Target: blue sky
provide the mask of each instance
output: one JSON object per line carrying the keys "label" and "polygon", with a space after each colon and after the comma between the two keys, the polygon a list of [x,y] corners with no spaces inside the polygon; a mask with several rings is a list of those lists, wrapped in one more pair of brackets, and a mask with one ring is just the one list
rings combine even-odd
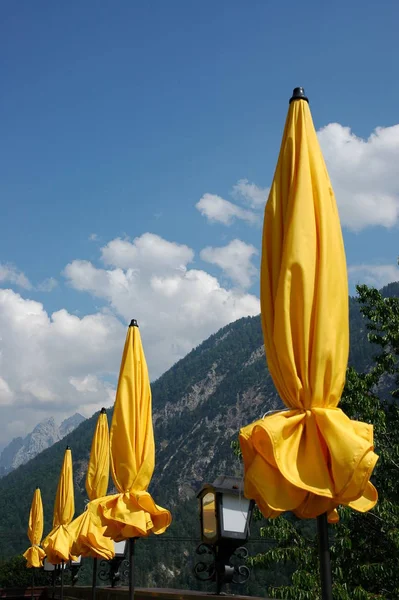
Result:
{"label": "blue sky", "polygon": [[[88,264],[102,270],[101,249],[117,238],[133,240],[147,233],[194,251],[193,261],[183,248],[187,266],[216,277],[224,290],[238,285],[231,270],[199,257],[204,247],[221,248],[236,239],[259,250],[262,227],[234,217],[228,225],[211,221],[195,207],[204,194],[216,195],[247,211],[252,198],[231,194],[240,179],[263,190],[271,183],[292,87],[303,84],[309,96],[316,129],[335,123],[340,127],[324,130],[323,146],[342,214],[351,286],[359,279],[381,284],[394,278],[398,251],[399,185],[395,170],[399,153],[398,107],[399,89],[397,74],[399,6],[393,2],[280,2],[223,0],[133,2],[76,1],[60,3],[2,0],[0,28],[2,144],[0,150],[0,262],[15,273],[1,283],[23,299],[24,315],[35,311],[26,302],[33,299],[42,305],[41,319],[63,309],[70,315],[108,314],[122,324],[141,311],[139,306],[109,297],[97,280],[105,274],[96,271],[96,283],[86,284]],[[243,294],[258,296],[258,255],[253,253],[246,264],[252,285],[245,284]],[[89,376],[107,382],[107,369],[99,363],[77,374],[65,373],[66,379]],[[44,414],[52,397],[64,405],[66,396],[50,386],[41,394]],[[180,342],[171,356],[175,358],[200,341],[201,334]],[[21,386],[10,373],[5,394],[14,399],[21,396]],[[150,353],[155,376],[169,365]],[[113,255],[110,263],[114,280],[125,263]],[[225,323],[216,319],[204,326],[204,337]],[[23,389],[33,399],[32,375],[28,374]],[[385,128],[374,142],[365,142],[377,127]],[[351,197],[359,192],[357,212],[351,213]],[[52,291],[40,291],[48,278],[55,279]],[[24,274],[29,283],[16,285],[16,272]],[[230,318],[240,316],[247,308],[233,309]],[[155,333],[148,332],[149,344],[158,344]],[[86,395],[91,384],[78,384]],[[342,177],[343,165],[354,175]],[[21,417],[13,429],[23,430]],[[159,238],[144,238],[150,245]],[[73,273],[64,271],[73,262]],[[128,284],[118,281],[119,290]]]}

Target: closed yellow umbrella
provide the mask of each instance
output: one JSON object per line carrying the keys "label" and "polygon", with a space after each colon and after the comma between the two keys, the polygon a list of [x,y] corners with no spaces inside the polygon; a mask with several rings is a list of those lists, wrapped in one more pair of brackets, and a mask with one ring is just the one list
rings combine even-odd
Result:
{"label": "closed yellow umbrella", "polygon": [[102,408],[98,418],[92,441],[91,450],[86,479],[86,490],[90,501],[106,495],[109,481],[109,456],[110,452],[109,447],[109,434],[108,421],[105,408]]}
{"label": "closed yellow umbrella", "polygon": [[47,557],[48,561],[53,564],[58,564],[75,558],[70,551],[72,545],[73,539],[68,529],[68,527],[73,517],[75,510],[73,481],[72,456],[70,448],[67,446],[59,479],[54,507],[53,523],[53,527],[51,531],[44,540],[42,545]]}
{"label": "closed yellow umbrella", "polygon": [[[92,500],[105,496],[107,492],[109,479],[109,457],[110,453],[109,442],[109,434],[108,421],[105,408],[103,408],[99,415],[93,437],[86,479],[86,489],[89,499]],[[108,560],[114,557],[114,545],[111,539],[103,535],[105,527],[98,527],[93,521],[92,513],[87,510],[71,523],[68,529],[74,540],[71,551],[74,555],[81,556],[90,556],[94,558],[100,558]]]}
{"label": "closed yellow umbrella", "polygon": [[369,480],[378,457],[373,451],[373,425],[350,420],[338,406],[345,381],[349,345],[348,292],[345,254],[336,202],[313,124],[308,103],[301,88],[296,88],[290,105],[277,166],[265,211],[261,268],[261,316],[268,367],[278,392],[287,409],[270,415],[243,428],[239,434],[245,469],[245,495],[255,500],[265,516],[273,517],[285,511],[292,511],[301,518],[313,518],[327,511],[330,522],[338,519],[336,507],[342,503],[364,513],[377,503],[377,493]]}
{"label": "closed yellow umbrella", "polygon": [[43,566],[43,560],[45,557],[45,552],[40,546],[42,538],[44,524],[43,511],[43,507],[40,489],[37,487],[34,493],[30,510],[28,530],[28,535],[31,545],[26,551],[23,556],[26,558],[28,569],[32,567],[37,568]]}
{"label": "closed yellow umbrella", "polygon": [[97,523],[106,526],[106,535],[117,541],[146,536],[151,533],[162,534],[171,523],[171,515],[169,511],[157,505],[147,491],[155,466],[155,447],[153,431],[151,392],[147,366],[137,322],[133,320],[129,327],[124,348],[110,433],[111,469],[112,477],[118,493],[88,503],[88,509],[97,519]]}

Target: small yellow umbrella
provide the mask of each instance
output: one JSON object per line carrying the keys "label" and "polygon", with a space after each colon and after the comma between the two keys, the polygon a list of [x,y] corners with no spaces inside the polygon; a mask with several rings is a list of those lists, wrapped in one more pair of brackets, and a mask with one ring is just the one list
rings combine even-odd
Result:
{"label": "small yellow umbrella", "polygon": [[31,545],[26,551],[23,556],[26,558],[28,569],[32,567],[37,568],[43,566],[43,560],[45,557],[45,552],[40,546],[42,538],[44,524],[43,507],[40,489],[37,487],[34,493],[31,506],[29,518],[28,535]]}
{"label": "small yellow umbrella", "polygon": [[[147,490],[151,480],[155,465],[155,447],[153,430],[151,392],[147,366],[137,322],[133,319],[128,330],[121,365],[110,433],[111,467],[112,478],[119,493],[90,502],[88,508],[98,520],[98,524],[106,527],[105,534],[117,541],[147,536],[151,533],[162,534],[171,523],[171,515],[169,511],[157,505]],[[133,593],[133,542],[129,550],[129,584],[130,598]]]}
{"label": "small yellow umbrella", "polygon": [[89,503],[88,507],[99,520],[101,524],[106,526],[106,535],[117,541],[146,536],[151,533],[162,534],[171,523],[171,515],[169,511],[158,506],[147,491],[155,466],[155,447],[153,431],[151,392],[147,366],[137,322],[133,319],[128,330],[121,365],[110,433],[111,467],[112,477],[118,493]]}
{"label": "small yellow umbrella", "polygon": [[53,564],[60,564],[71,559],[75,559],[70,551],[73,541],[73,539],[68,529],[68,527],[73,517],[75,509],[74,502],[73,476],[72,463],[71,449],[67,446],[59,479],[54,507],[53,524],[53,528],[42,543],[46,555],[49,562]]}
{"label": "small yellow umbrella", "polygon": [[[86,479],[86,490],[90,501],[105,496],[107,492],[109,479],[109,457],[110,453],[108,421],[105,408],[103,408],[99,415],[93,437]],[[68,530],[74,539],[71,551],[74,555],[87,556],[109,560],[114,557],[114,544],[110,538],[104,536],[105,526],[99,528],[93,521],[92,513],[87,510],[70,523]]]}
{"label": "small yellow umbrella", "polygon": [[265,516],[273,517],[285,511],[292,511],[300,518],[313,518],[327,511],[330,521],[337,520],[336,506],[344,504],[364,513],[377,503],[377,493],[369,480],[378,457],[373,451],[373,425],[350,420],[338,406],[345,381],[349,345],[348,292],[345,254],[336,202],[313,124],[308,102],[301,88],[297,88],[290,104],[277,166],[265,211],[261,268],[261,316],[268,367],[278,392],[288,409],[267,416],[241,429],[240,439],[245,469],[245,495],[255,500]]}
{"label": "small yellow umbrella", "polygon": [[92,441],[91,450],[86,479],[86,490],[90,501],[106,495],[108,489],[109,477],[109,434],[108,421],[105,408],[102,408],[98,418]]}

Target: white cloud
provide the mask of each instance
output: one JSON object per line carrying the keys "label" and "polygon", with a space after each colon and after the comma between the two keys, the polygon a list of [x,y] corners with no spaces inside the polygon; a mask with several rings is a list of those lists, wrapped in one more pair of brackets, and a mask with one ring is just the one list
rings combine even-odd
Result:
{"label": "white cloud", "polygon": [[165,267],[169,269],[186,269],[187,264],[193,261],[194,253],[192,249],[187,246],[168,241],[155,234],[150,233],[146,233],[141,236],[136,238],[132,242],[118,238],[109,242],[106,246],[101,249],[102,259],[104,264],[123,269],[143,269],[162,272]]}
{"label": "white cloud", "polygon": [[[5,424],[16,421],[25,423],[25,430],[18,425],[18,431],[22,434],[28,432],[44,417],[58,415],[62,417],[69,416],[78,410],[89,416],[103,405],[110,406],[113,391],[108,381],[110,377],[117,376],[126,329],[114,315],[98,313],[79,318],[63,310],[48,315],[41,303],[25,299],[10,289],[0,289],[0,422]],[[0,444],[9,438],[9,434],[0,427]],[[91,392],[95,384],[96,393]]]}
{"label": "white cloud", "polygon": [[0,263],[0,283],[6,283],[13,284],[21,288],[28,290],[32,289],[32,285],[27,277],[13,265],[9,264]]}
{"label": "white cloud", "polygon": [[333,122],[320,130],[318,135],[336,196],[342,224],[353,231],[359,231],[370,226],[377,225],[389,228],[399,224],[399,179],[398,175],[399,153],[399,125],[384,128],[378,127],[367,140],[357,137],[349,128]]}
{"label": "white cloud", "polygon": [[89,236],[88,240],[91,241],[98,241],[99,239],[99,237],[97,233],[91,233]]}
{"label": "white cloud", "polygon": [[355,265],[348,267],[348,272],[349,280],[353,285],[364,284],[380,289],[389,283],[396,281],[399,281],[399,270],[398,266],[390,264],[381,264],[379,265],[365,264]]}
{"label": "white cloud", "polygon": [[44,292],[50,292],[58,286],[58,282],[55,278],[51,277],[47,278],[40,283],[38,285],[36,289],[39,291]]}
{"label": "white cloud", "polygon": [[202,250],[200,254],[201,259],[210,263],[215,264],[221,268],[229,278],[241,287],[245,289],[251,286],[254,278],[258,273],[258,271],[251,261],[254,256],[258,254],[257,248],[238,239],[234,239],[230,243],[223,247],[214,248],[212,247],[207,247]]}
{"label": "white cloud", "polygon": [[259,217],[253,211],[245,209],[231,202],[226,200],[216,194],[205,193],[196,205],[197,210],[211,222],[219,222],[225,225],[231,225],[235,219],[242,220],[252,224],[257,222]]}
{"label": "white cloud", "polygon": [[233,187],[233,196],[239,199],[242,199],[248,203],[252,208],[257,209],[261,208],[263,209],[266,203],[270,188],[259,188],[256,184],[248,182],[248,179],[240,179]]}
{"label": "white cloud", "polygon": [[188,264],[193,260],[193,251],[187,246],[176,244],[148,233],[132,241],[116,239],[102,249],[102,258],[111,268],[99,268],[87,261],[74,261],[67,266],[64,273],[71,286],[78,290],[85,291],[102,300],[127,323],[133,318],[137,319],[141,328],[151,379],[155,378],[222,326],[243,316],[258,314],[260,310],[258,298],[242,291],[228,289],[222,286],[216,278],[202,270],[188,268]]}

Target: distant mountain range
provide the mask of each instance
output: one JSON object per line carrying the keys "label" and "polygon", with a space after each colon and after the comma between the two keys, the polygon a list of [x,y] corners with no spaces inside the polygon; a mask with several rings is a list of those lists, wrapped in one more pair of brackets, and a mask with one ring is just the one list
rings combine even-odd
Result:
{"label": "distant mountain range", "polygon": [[85,419],[81,414],[76,413],[63,421],[59,427],[52,416],[42,421],[24,438],[20,437],[14,438],[2,451],[0,457],[0,478],[21,465],[26,463],[43,451],[62,439],[77,428]]}

